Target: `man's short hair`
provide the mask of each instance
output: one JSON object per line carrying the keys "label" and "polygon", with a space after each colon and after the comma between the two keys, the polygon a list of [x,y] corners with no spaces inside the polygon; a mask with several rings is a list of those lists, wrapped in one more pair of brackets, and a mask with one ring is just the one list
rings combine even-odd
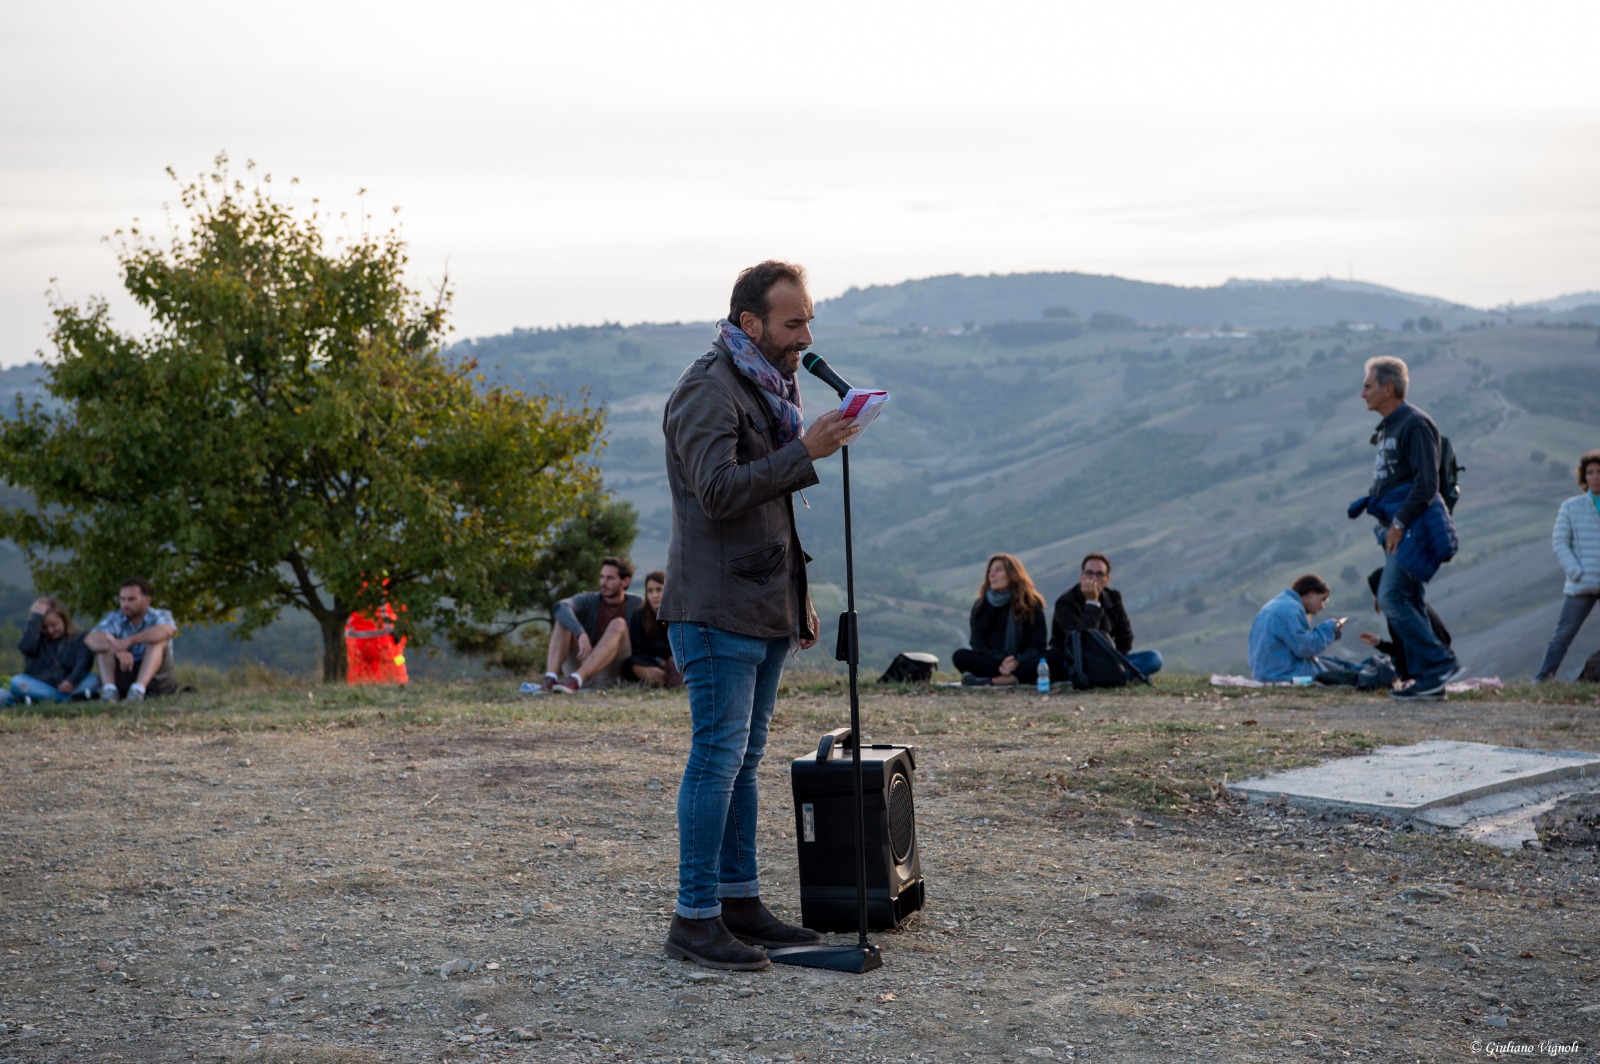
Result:
{"label": "man's short hair", "polygon": [[1108,578],[1112,569],[1110,559],[1104,553],[1098,552],[1092,552],[1084,556],[1080,564],[1080,571],[1092,560],[1099,560],[1105,565],[1107,576]]}
{"label": "man's short hair", "polygon": [[629,580],[633,574],[631,563],[625,559],[615,556],[607,556],[602,559],[601,568],[612,566],[617,569],[619,576],[625,580]]}
{"label": "man's short hair", "polygon": [[131,576],[120,583],[119,590],[131,587],[137,587],[146,598],[153,598],[153,590],[149,581],[145,578],[141,576]]}
{"label": "man's short hair", "polygon": [[1580,487],[1586,487],[1586,475],[1588,467],[1593,464],[1600,464],[1600,450],[1592,450],[1582,455],[1578,461],[1577,470],[1577,480]]}
{"label": "man's short hair", "polygon": [[1329,585],[1321,578],[1314,574],[1305,574],[1298,578],[1293,584],[1291,588],[1296,594],[1303,596],[1310,594],[1327,594],[1331,591]]}
{"label": "man's short hair", "polygon": [[729,320],[737,327],[743,313],[750,312],[765,323],[770,307],[769,294],[772,287],[781,281],[789,281],[804,289],[806,285],[805,269],[799,265],[776,260],[768,260],[740,272],[731,294]]}
{"label": "man's short hair", "polygon": [[1402,359],[1392,356],[1378,356],[1366,360],[1365,370],[1374,375],[1375,383],[1380,386],[1392,384],[1394,388],[1394,394],[1397,399],[1404,399],[1407,392],[1409,375],[1407,365]]}

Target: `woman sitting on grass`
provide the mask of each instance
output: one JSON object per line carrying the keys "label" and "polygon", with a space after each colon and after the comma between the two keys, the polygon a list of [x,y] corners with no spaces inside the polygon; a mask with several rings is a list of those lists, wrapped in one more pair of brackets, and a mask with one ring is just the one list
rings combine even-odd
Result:
{"label": "woman sitting on grass", "polygon": [[621,666],[621,677],[653,687],[677,688],[683,685],[683,677],[674,664],[665,625],[659,621],[658,612],[664,588],[665,572],[660,570],[648,573],[645,578],[645,600],[629,620],[629,632],[632,654]]}
{"label": "woman sitting on grass", "polygon": [[18,647],[25,661],[24,673],[12,677],[7,688],[0,688],[0,704],[8,705],[14,702],[64,702],[74,698],[87,699],[98,688],[100,680],[93,672],[94,656],[84,645],[84,637],[74,624],[66,607],[53,598],[40,598],[33,604]]}
{"label": "woman sitting on grass", "polygon": [[952,657],[954,666],[963,673],[963,684],[1004,686],[1036,683],[1038,664],[1046,650],[1045,604],[1018,557],[1000,552],[989,559],[984,579],[970,613],[970,647],[956,650]]}

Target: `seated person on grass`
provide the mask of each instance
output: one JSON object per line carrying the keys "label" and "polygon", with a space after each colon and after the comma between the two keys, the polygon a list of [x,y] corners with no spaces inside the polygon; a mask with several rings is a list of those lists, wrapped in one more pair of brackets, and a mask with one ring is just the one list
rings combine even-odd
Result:
{"label": "seated person on grass", "polygon": [[1048,657],[1053,679],[1066,677],[1067,642],[1072,631],[1101,630],[1109,636],[1117,650],[1148,679],[1162,668],[1163,660],[1159,652],[1154,650],[1132,651],[1134,635],[1120,592],[1108,586],[1111,570],[1110,558],[1099,552],[1092,552],[1084,557],[1081,563],[1078,583],[1060,596],[1054,606]]}
{"label": "seated person on grass", "polygon": [[621,674],[621,664],[632,655],[628,624],[641,602],[640,596],[626,593],[632,574],[631,564],[620,558],[608,555],[600,564],[599,591],[581,592],[559,602],[552,627],[542,690],[569,694],[585,688],[605,688],[617,682]]}
{"label": "seated person on grass", "polygon": [[1349,663],[1332,659],[1323,660],[1318,657],[1341,636],[1344,619],[1325,621],[1313,627],[1310,619],[1323,610],[1330,594],[1330,587],[1318,575],[1306,574],[1297,579],[1292,586],[1264,605],[1255,617],[1249,636],[1249,657],[1252,676],[1262,682],[1292,682],[1298,677],[1310,678],[1328,668],[1353,668]]}
{"label": "seated person on grass", "polygon": [[621,670],[622,677],[652,687],[676,688],[683,686],[683,677],[674,664],[666,627],[657,616],[664,588],[665,572],[658,570],[648,573],[645,579],[645,601],[632,615],[628,623],[630,644],[633,652],[623,663]]}
{"label": "seated person on grass", "polygon": [[8,687],[0,689],[0,706],[18,702],[59,702],[90,697],[100,682],[93,670],[94,658],[84,644],[84,636],[74,624],[67,609],[54,598],[39,598],[33,605],[18,646],[25,663],[23,673],[12,677]]}
{"label": "seated person on grass", "polygon": [[1011,554],[999,553],[989,558],[984,579],[970,613],[969,647],[956,650],[952,656],[954,666],[963,673],[963,684],[1004,686],[1036,683],[1039,662],[1045,651],[1044,601],[1030,579],[1022,562]]}
{"label": "seated person on grass", "polygon": [[116,701],[122,694],[130,701],[176,693],[172,641],[179,632],[169,611],[152,607],[152,588],[144,577],[131,577],[123,582],[119,591],[119,609],[111,612],[85,638],[85,645],[94,656],[96,670],[100,678],[99,694],[104,701]]}

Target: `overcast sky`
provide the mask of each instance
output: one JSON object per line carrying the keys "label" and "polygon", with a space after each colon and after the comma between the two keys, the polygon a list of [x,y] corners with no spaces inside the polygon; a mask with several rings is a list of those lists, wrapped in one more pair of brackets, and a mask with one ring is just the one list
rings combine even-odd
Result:
{"label": "overcast sky", "polygon": [[114,250],[100,239],[137,218],[156,223],[177,192],[164,168],[196,178],[220,150],[299,185],[294,199],[358,212],[357,189],[385,225],[398,205],[417,287],[451,281],[458,338],[536,325],[713,319],[740,267],[770,256],[806,263],[816,296],[936,274],[1074,270],[1193,286],[1249,278],[1347,276],[1485,307],[1600,287],[1600,3],[1138,2],[668,3],[303,2],[239,5],[162,0],[58,1],[9,8],[0,56],[0,365],[26,361],[47,344],[50,282],[71,303],[104,293],[127,327],[140,324],[119,291]]}

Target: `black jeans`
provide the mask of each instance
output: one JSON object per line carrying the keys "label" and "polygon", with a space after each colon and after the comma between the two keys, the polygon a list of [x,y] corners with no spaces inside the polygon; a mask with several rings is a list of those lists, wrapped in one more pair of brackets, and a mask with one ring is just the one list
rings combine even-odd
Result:
{"label": "black jeans", "polygon": [[[1000,674],[1000,665],[1005,657],[1004,653],[980,651],[962,647],[952,654],[952,663],[958,671],[992,679]],[[1037,680],[1037,659],[1030,660],[1017,654],[1018,662],[1014,674],[1020,684],[1034,684]]]}

